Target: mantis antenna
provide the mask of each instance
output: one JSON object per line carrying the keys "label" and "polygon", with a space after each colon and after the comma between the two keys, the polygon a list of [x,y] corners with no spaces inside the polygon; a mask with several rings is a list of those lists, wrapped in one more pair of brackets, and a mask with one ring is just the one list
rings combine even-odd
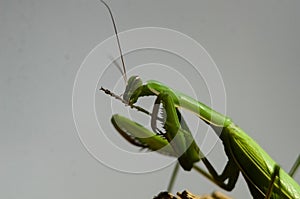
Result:
{"label": "mantis antenna", "polygon": [[118,38],[118,33],[115,22],[112,12],[110,8],[107,4],[107,3],[102,0],[100,0],[107,8],[110,14],[113,25],[114,30],[117,40],[118,47],[119,51],[122,64],[123,70],[123,78],[125,82],[126,86],[127,84],[127,79],[126,70],[123,54],[121,48],[119,37]]}

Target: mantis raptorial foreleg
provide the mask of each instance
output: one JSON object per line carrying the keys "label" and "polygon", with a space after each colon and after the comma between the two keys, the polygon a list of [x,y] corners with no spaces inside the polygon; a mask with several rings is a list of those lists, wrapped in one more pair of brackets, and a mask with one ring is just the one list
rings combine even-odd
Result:
{"label": "mantis raptorial foreleg", "polygon": [[[186,170],[191,170],[194,162],[200,161],[199,155],[200,151],[198,147],[194,141],[193,137],[179,111],[175,108],[174,103],[174,94],[170,91],[164,91],[159,94],[155,102],[154,109],[152,113],[158,113],[158,104],[162,103],[165,111],[166,112],[164,125],[163,127],[166,132],[162,134],[165,139],[169,142],[172,147],[181,166]],[[151,125],[154,130],[157,130],[156,121],[156,117],[152,117]],[[182,126],[180,122],[182,122]]]}

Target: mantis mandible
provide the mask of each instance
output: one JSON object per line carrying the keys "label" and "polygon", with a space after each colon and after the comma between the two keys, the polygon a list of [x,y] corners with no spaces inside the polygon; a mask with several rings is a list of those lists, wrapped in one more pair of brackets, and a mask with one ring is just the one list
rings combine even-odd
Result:
{"label": "mantis mandible", "polygon": [[[126,88],[122,97],[118,96],[107,89],[101,88],[105,93],[120,100],[127,105],[151,116],[151,131],[139,124],[127,118],[117,114],[112,116],[111,121],[116,130],[130,143],[139,147],[145,148],[178,158],[179,165],[186,171],[194,169],[202,174],[211,181],[225,190],[231,191],[234,187],[241,172],[247,184],[253,198],[300,198],[300,185],[291,177],[295,172],[300,164],[300,155],[290,173],[286,173],[257,143],[240,128],[232,122],[230,118],[219,113],[202,103],[182,93],[175,91],[159,82],[152,80],[145,83],[137,76],[132,76],[127,81],[126,70],[115,23],[112,13],[108,5],[102,0],[101,1],[108,9],[111,17],[120,53],[123,69],[123,76],[126,83]],[[186,109],[194,114],[211,127],[222,141],[228,161],[222,173],[218,174],[208,159],[204,156],[194,140],[192,135],[185,121],[180,112],[180,108]],[[141,107],[135,105],[139,98],[146,96],[157,96],[151,113]],[[159,108],[160,104],[164,107],[165,113],[162,118],[158,117]],[[174,170],[169,189],[172,187],[178,168],[178,163]],[[195,164],[201,160],[208,171],[206,171]],[[157,121],[162,121],[164,130],[160,130],[157,126]]]}

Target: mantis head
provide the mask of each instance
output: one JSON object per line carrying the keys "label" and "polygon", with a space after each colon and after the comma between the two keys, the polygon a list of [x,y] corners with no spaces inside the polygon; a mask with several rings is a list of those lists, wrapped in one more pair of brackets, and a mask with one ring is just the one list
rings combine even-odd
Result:
{"label": "mantis head", "polygon": [[132,76],[128,79],[125,91],[123,95],[123,99],[128,102],[130,103],[131,99],[132,99],[133,95],[137,89],[141,87],[143,83],[140,77],[138,76]]}

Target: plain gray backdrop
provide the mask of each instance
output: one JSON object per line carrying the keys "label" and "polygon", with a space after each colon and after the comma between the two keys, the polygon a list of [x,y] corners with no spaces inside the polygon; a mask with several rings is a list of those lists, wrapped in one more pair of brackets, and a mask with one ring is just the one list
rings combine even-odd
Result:
{"label": "plain gray backdrop", "polygon": [[[0,197],[9,199],[66,198],[74,199],[119,198],[150,198],[166,188],[173,167],[168,167],[159,171],[145,174],[132,174],[122,173],[107,167],[97,161],[86,151],[77,134],[72,115],[72,91],[77,71],[86,55],[100,42],[113,35],[112,25],[106,8],[97,0],[84,1],[72,0],[55,1],[13,0],[0,0],[0,85],[1,91],[0,108]],[[115,14],[119,32],[134,28],[151,26],[169,28],[185,33],[203,45],[217,64],[225,83],[227,98],[227,114],[265,149],[285,170],[289,170],[299,153],[299,130],[300,94],[299,84],[300,28],[300,2],[295,0],[281,1],[274,0],[260,1],[238,1],[234,0],[224,1],[190,1],[168,0],[162,1],[106,0]],[[187,189],[195,193],[202,194],[220,189],[196,173],[180,172],[175,188],[176,192]],[[241,175],[234,190],[228,194],[236,198],[252,198]],[[208,157],[222,167],[226,160],[212,154]],[[300,181],[299,173],[295,180]]]}

